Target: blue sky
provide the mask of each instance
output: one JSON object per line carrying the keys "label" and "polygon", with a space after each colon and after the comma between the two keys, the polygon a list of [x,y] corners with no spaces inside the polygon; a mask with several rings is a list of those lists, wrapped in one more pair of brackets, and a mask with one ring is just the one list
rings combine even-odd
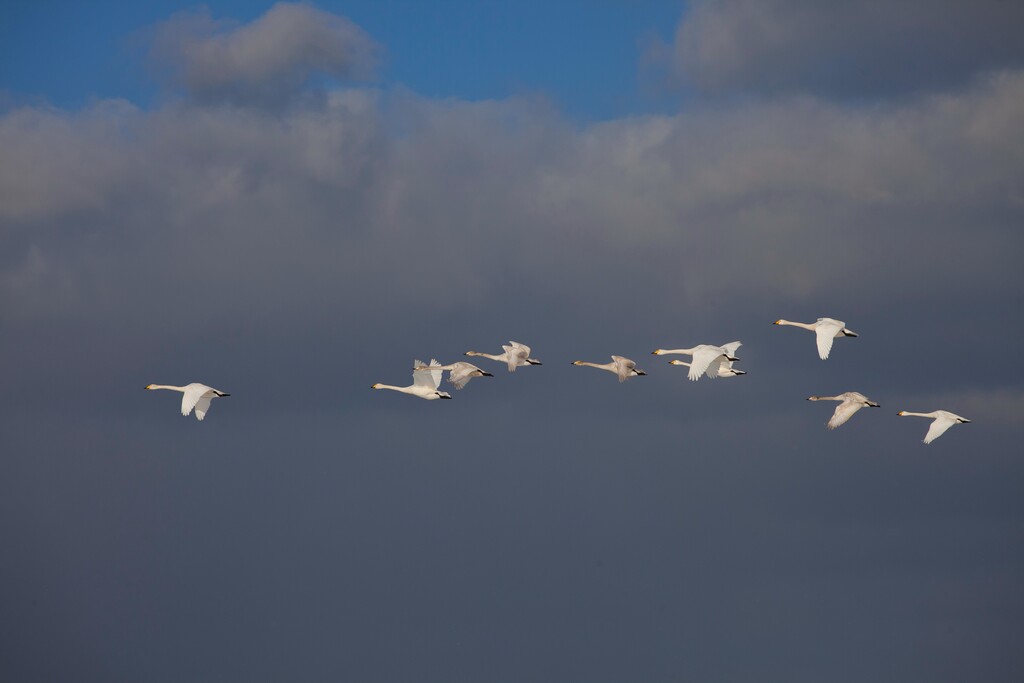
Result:
{"label": "blue sky", "polygon": [[[385,0],[378,2],[320,2],[317,7],[350,17],[387,49],[378,80],[383,85],[403,85],[425,96],[483,99],[529,94],[548,97],[573,116],[587,120],[664,110],[673,105],[673,94],[662,89],[664,74],[645,66],[643,57],[655,40],[669,42],[682,11],[681,3],[667,0],[534,2],[475,2],[456,0],[429,2]],[[162,0],[144,3],[100,1],[87,3],[13,0],[0,7],[0,86],[19,96],[38,95],[61,107],[78,107],[94,98],[124,97],[145,107],[158,92],[145,70],[142,32],[176,13],[200,6]],[[251,22],[272,4],[236,0],[204,3],[213,17]]]}

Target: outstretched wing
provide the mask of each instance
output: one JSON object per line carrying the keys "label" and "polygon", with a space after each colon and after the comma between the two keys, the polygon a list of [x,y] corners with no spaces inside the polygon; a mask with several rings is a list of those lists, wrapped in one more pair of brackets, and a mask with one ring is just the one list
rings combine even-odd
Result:
{"label": "outstretched wing", "polygon": [[619,356],[613,355],[611,356],[616,368],[616,373],[620,382],[623,382],[631,376],[636,366],[635,362],[633,360]]}
{"label": "outstretched wing", "polygon": [[473,372],[478,372],[479,368],[471,364],[463,362],[458,362],[451,365],[448,381],[458,389],[462,389],[474,376]]}
{"label": "outstretched wing", "polygon": [[529,347],[514,341],[510,341],[508,345],[503,346],[507,360],[509,372],[514,372],[517,366],[525,363],[531,351]]}
{"label": "outstretched wing", "polygon": [[816,338],[819,356],[823,360],[827,359],[831,350],[836,334],[841,331],[843,325],[838,325],[832,322],[820,323],[816,329]]}
{"label": "outstretched wing", "polygon": [[[720,350],[715,347],[706,347],[696,349],[694,353],[688,376],[691,381],[698,381],[700,377],[708,372],[709,368],[716,359],[721,355]],[[717,364],[714,369],[715,374],[710,376],[717,376]]]}
{"label": "outstretched wing", "polygon": [[442,370],[438,369],[442,366],[436,359],[432,359],[426,366],[431,370],[415,370],[415,368],[425,366],[423,362],[418,360],[414,361],[414,368],[413,377],[415,386],[427,387],[432,390],[436,390],[441,382]]}
{"label": "outstretched wing", "polygon": [[844,401],[836,408],[834,414],[827,424],[828,429],[834,429],[846,423],[864,404],[852,401]]}
{"label": "outstretched wing", "polygon": [[[209,388],[201,385],[189,386],[183,393],[181,408],[181,414],[185,416],[189,415],[196,406],[208,389]],[[209,399],[207,399],[206,405],[203,410],[204,415],[209,403]],[[197,414],[197,419],[202,420],[203,418]]]}
{"label": "outstretched wing", "polygon": [[739,347],[742,346],[742,342],[738,341],[734,341],[729,343],[721,345],[721,348],[725,350],[728,355],[735,357],[735,354]]}
{"label": "outstretched wing", "polygon": [[211,403],[212,397],[201,397],[196,403],[194,407],[196,419],[202,421],[205,417],[206,414],[209,409]]}
{"label": "outstretched wing", "polygon": [[923,441],[925,444],[929,444],[940,436],[952,426],[957,421],[942,417],[938,417],[932,422],[926,435]]}

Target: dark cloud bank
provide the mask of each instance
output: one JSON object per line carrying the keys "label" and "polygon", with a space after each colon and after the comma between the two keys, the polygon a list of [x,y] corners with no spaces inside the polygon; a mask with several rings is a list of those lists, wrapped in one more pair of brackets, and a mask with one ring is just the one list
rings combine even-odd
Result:
{"label": "dark cloud bank", "polygon": [[[1024,209],[1024,71],[988,56],[944,86],[854,105],[814,92],[729,103],[695,101],[681,113],[575,125],[540,100],[436,101],[397,87],[351,86],[313,92],[317,72],[347,79],[366,73],[378,48],[351,23],[306,6],[277,6],[251,25],[225,26],[199,14],[161,27],[157,46],[182,96],[150,111],[112,100],[72,112],[34,106],[9,110],[0,119],[0,340],[5,391],[0,398],[0,538],[3,542],[0,668],[8,680],[750,681],[1015,681],[1024,671],[1021,420],[1021,221]],[[530,343],[545,365],[476,381],[453,401],[431,403],[368,389],[374,381],[403,384],[413,357],[454,360],[466,349],[495,350],[509,337]],[[651,348],[741,339],[745,378],[691,384]],[[145,383],[203,381],[231,392],[202,424],[178,417],[176,397],[142,392]],[[845,319],[862,336],[838,341],[829,362],[817,360],[811,335],[769,323],[824,315]],[[822,428],[832,408],[802,399],[853,388],[882,403],[834,433]],[[975,419],[925,448],[926,421],[896,418],[900,410],[950,409]],[[624,385],[569,361],[630,355],[650,374]],[[681,23],[720,21],[752,4],[696,5]],[[999,41],[999,23],[957,4],[951,15],[975,19]],[[802,40],[803,28],[792,33],[793,50],[827,50]],[[780,23],[796,10],[777,2]]]}

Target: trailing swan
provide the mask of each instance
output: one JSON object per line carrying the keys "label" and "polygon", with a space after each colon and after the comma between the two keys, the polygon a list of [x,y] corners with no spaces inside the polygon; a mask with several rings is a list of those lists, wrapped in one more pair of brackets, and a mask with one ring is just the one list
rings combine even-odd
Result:
{"label": "trailing swan", "polygon": [[[440,363],[433,358],[428,366],[419,360],[414,360],[413,384],[406,387],[401,387],[376,383],[372,385],[372,389],[386,389],[408,394],[428,400],[451,399],[449,393],[437,391],[442,375]],[[417,368],[427,368],[424,370],[417,370]]]}
{"label": "trailing swan", "polygon": [[576,360],[571,364],[581,366],[587,366],[612,372],[618,376],[619,382],[623,382],[627,379],[633,377],[646,375],[646,373],[636,367],[636,363],[632,360],[621,356],[611,355],[612,363],[599,364]]}
{"label": "trailing swan", "polygon": [[501,362],[506,362],[509,372],[514,372],[516,367],[528,365],[543,365],[540,361],[534,358],[530,358],[531,350],[529,346],[513,341],[509,341],[509,344],[503,346],[504,353],[495,355],[473,351],[468,351],[463,355],[470,356],[478,356]]}
{"label": "trailing swan", "polygon": [[872,401],[862,394],[858,392],[845,392],[836,396],[811,396],[806,399],[810,401],[829,400],[842,402],[837,407],[832,417],[827,424],[828,429],[835,429],[849,420],[857,411],[866,406],[875,407],[880,407],[878,403]]}
{"label": "trailing swan", "polygon": [[688,378],[692,381],[698,381],[703,374],[711,378],[716,378],[720,376],[731,376],[721,374],[720,369],[727,362],[731,368],[731,363],[740,360],[733,355],[742,344],[738,340],[718,346],[704,344],[687,349],[657,349],[651,353],[655,355],[674,354],[687,354],[693,356],[693,361],[689,366]]}
{"label": "trailing swan", "polygon": [[196,420],[203,421],[209,409],[212,398],[231,396],[229,394],[200,383],[191,383],[184,386],[180,386],[149,384],[144,389],[151,390],[158,390],[162,389],[183,392],[181,407],[181,416],[188,416],[194,409]]}
{"label": "trailing swan", "polygon": [[923,441],[924,444],[929,444],[943,434],[952,426],[956,424],[964,424],[972,421],[950,412],[942,410],[939,410],[928,413],[921,413],[905,411],[899,411],[898,416],[916,416],[921,417],[934,418]]}
{"label": "trailing swan", "polygon": [[814,323],[808,324],[780,319],[774,322],[775,325],[782,325],[795,326],[814,331],[816,335],[817,346],[820,358],[824,360],[828,358],[834,339],[842,336],[857,337],[858,335],[845,327],[845,322],[829,318],[820,318]]}

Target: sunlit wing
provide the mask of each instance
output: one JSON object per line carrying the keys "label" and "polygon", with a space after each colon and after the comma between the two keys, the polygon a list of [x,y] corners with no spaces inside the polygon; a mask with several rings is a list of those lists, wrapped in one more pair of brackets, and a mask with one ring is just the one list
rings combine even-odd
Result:
{"label": "sunlit wing", "polygon": [[932,422],[926,435],[923,441],[925,444],[929,444],[940,436],[952,426],[956,423],[956,421],[948,418],[941,417],[936,419]]}
{"label": "sunlit wing", "polygon": [[827,424],[828,429],[834,429],[846,423],[864,404],[850,401],[844,401],[836,408],[834,414]]}
{"label": "sunlit wing", "polygon": [[843,328],[834,324],[823,324],[816,329],[816,338],[819,356],[822,360],[827,359],[832,348],[836,333]]}
{"label": "sunlit wing", "polygon": [[205,417],[206,414],[209,409],[211,403],[212,397],[201,397],[196,403],[194,407],[196,419],[202,421]]}
{"label": "sunlit wing", "polygon": [[709,349],[698,349],[693,355],[692,362],[688,374],[688,378],[692,381],[697,381],[701,375],[705,374],[712,363],[720,354],[717,350]]}
{"label": "sunlit wing", "polygon": [[[206,387],[188,388],[183,394],[181,408],[181,414],[185,416],[189,415],[201,399],[203,395],[206,391]],[[199,417],[200,421],[203,418]],[[208,399],[207,404],[208,407]]]}

